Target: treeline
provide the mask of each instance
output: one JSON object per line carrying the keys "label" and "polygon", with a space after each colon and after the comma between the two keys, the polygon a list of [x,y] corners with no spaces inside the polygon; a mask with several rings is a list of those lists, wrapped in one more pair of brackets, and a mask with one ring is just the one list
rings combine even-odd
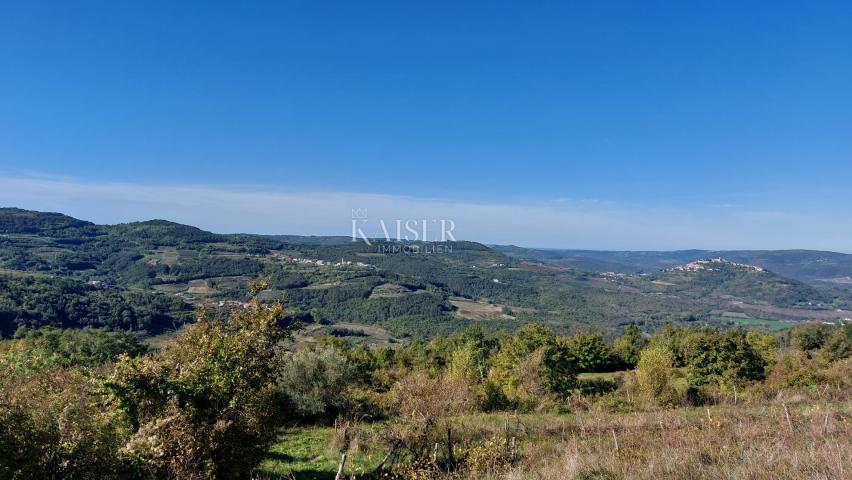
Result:
{"label": "treeline", "polygon": [[80,329],[59,329],[52,327],[44,327],[37,329],[19,327],[10,341],[0,341],[0,356],[5,367],[30,372],[41,371],[55,367],[71,368],[80,366],[85,367],[98,367],[117,360],[122,354],[134,357],[144,354],[149,348],[132,333],[87,327]]}
{"label": "treeline", "polygon": [[14,208],[0,208],[0,234],[11,234],[44,235],[63,238],[95,235],[101,233],[101,227],[91,223],[73,218],[59,213],[38,212]]}
{"label": "treeline", "polygon": [[20,275],[0,275],[0,335],[7,337],[20,327],[38,328],[48,326],[60,328],[100,327],[156,333],[166,329],[172,329],[191,319],[193,308],[177,297],[145,292],[102,290],[76,280],[55,277]]}
{"label": "treeline", "polygon": [[[427,342],[384,347],[350,346],[339,338],[327,337],[290,355],[299,360],[291,365],[279,385],[285,390],[295,416],[305,422],[337,418],[395,418],[392,397],[401,395],[400,388],[425,389],[434,388],[437,405],[464,404],[464,411],[566,411],[588,407],[589,401],[619,412],[647,405],[679,406],[726,402],[743,402],[772,397],[784,389],[836,387],[842,389],[852,387],[852,324],[833,326],[808,324],[775,335],[752,331],[670,326],[649,336],[631,324],[622,336],[610,342],[596,332],[560,337],[540,325],[527,325],[513,333],[488,338],[477,326]],[[315,389],[307,379],[330,387]]]}

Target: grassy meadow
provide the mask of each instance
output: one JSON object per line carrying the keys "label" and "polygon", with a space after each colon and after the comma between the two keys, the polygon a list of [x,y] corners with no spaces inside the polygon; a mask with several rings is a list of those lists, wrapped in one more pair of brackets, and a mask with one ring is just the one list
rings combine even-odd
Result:
{"label": "grassy meadow", "polygon": [[[515,451],[508,463],[498,454],[478,471],[452,474],[435,471],[427,478],[476,478],[509,480],[606,479],[652,478],[659,479],[842,479],[852,476],[852,407],[849,401],[823,400],[798,395],[784,400],[780,398],[759,404],[677,408],[619,413],[596,409],[583,412],[561,414],[533,413],[520,415],[500,413],[466,415],[448,419],[462,439],[469,441],[491,441],[495,449],[506,449],[505,434],[515,439]],[[256,477],[268,479],[332,480],[336,473],[340,456],[338,429],[331,427],[302,427],[284,430],[259,467]],[[380,429],[377,425],[363,425],[358,431],[357,443],[347,450],[346,478],[353,474],[359,478],[377,466],[385,452],[373,444]],[[458,455],[471,454],[460,448]]]}

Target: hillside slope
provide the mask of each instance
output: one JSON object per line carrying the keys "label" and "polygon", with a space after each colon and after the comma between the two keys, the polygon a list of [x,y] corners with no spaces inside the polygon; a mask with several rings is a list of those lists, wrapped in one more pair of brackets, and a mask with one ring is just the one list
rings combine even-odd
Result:
{"label": "hillside slope", "polygon": [[[526,249],[491,248],[474,242],[426,243],[347,242],[341,237],[264,236],[245,234],[217,234],[160,219],[117,225],[97,225],[58,214],[0,208],[0,271],[6,272],[1,331],[12,332],[17,324],[59,323],[63,326],[85,325],[99,322],[121,328],[143,329],[133,321],[111,323],[85,309],[69,310],[64,304],[75,295],[87,304],[99,304],[94,298],[108,297],[117,311],[134,312],[133,295],[146,295],[144,304],[161,305],[144,328],[153,331],[182,322],[189,306],[207,305],[216,308],[241,308],[247,296],[246,285],[255,278],[268,277],[270,289],[262,294],[264,301],[280,300],[296,316],[308,323],[310,333],[390,338],[439,336],[477,322],[487,331],[511,329],[528,322],[545,323],[561,333],[594,328],[613,332],[630,323],[641,323],[652,329],[667,322],[694,321],[727,324],[751,318],[769,321],[836,320],[848,316],[849,295],[841,291],[815,287],[765,271],[759,273],[747,268],[727,268],[647,274],[621,273],[600,274],[561,264],[559,255],[546,252],[536,257],[518,258]],[[30,315],[32,302],[53,303],[61,315]],[[12,288],[29,278],[39,276],[39,288]],[[620,260],[598,265],[621,265]],[[55,290],[55,295],[36,294]]]}
{"label": "hillside slope", "polygon": [[649,273],[702,259],[715,258],[722,258],[739,263],[755,265],[792,279],[815,284],[852,288],[852,255],[834,252],[807,250],[739,250],[723,251],[701,250],[665,251],[610,251],[529,249],[512,246],[494,246],[494,248],[515,258],[530,259],[561,266],[600,272],[608,271],[624,273]]}

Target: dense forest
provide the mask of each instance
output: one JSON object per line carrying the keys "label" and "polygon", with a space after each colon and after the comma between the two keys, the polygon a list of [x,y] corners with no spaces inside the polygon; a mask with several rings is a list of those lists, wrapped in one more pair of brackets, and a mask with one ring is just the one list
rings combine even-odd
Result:
{"label": "dense forest", "polygon": [[77,280],[57,277],[0,274],[0,334],[7,337],[19,327],[38,328],[48,326],[62,328],[93,327],[103,327],[120,330],[140,331],[152,334],[174,329],[193,317],[193,308],[178,298],[138,291],[124,291],[102,290]]}

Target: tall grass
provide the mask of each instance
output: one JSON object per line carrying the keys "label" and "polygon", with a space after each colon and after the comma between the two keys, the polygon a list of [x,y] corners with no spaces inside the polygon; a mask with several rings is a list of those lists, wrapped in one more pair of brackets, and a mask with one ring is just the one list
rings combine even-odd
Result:
{"label": "tall grass", "polygon": [[521,462],[512,468],[490,478],[551,480],[598,478],[632,479],[637,478],[670,479],[835,479],[852,478],[852,419],[849,402],[817,405],[789,405],[785,414],[784,405],[774,404],[751,407],[732,407],[688,408],[664,411],[627,414],[592,413],[565,425],[542,425],[543,431],[529,436],[524,447]]}

